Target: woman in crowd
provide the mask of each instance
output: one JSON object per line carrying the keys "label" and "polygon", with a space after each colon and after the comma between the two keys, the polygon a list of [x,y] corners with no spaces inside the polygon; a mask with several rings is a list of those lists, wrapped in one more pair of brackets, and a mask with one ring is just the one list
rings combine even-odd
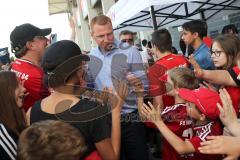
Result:
{"label": "woman in crowd", "polygon": [[[211,57],[213,61],[215,66],[217,69],[221,69],[223,71],[216,71],[202,70],[193,58],[194,57],[190,57],[190,62],[193,64],[196,76],[202,78],[207,81],[211,83],[220,85],[225,86],[233,102],[233,105],[237,113],[239,109],[238,106],[240,103],[240,88],[235,86],[235,87],[230,85],[238,82],[237,78],[236,78],[240,71],[239,70],[236,66],[237,66],[238,59],[240,52],[240,41],[238,37],[231,35],[221,35],[214,40],[211,50],[212,54]],[[221,73],[225,73],[225,75],[223,74]],[[230,78],[233,77],[235,78]]]}
{"label": "woman in crowd", "polygon": [[1,159],[8,160],[14,160],[16,157],[16,145],[18,138],[19,135],[26,126],[26,123],[24,113],[22,109],[23,101],[23,97],[24,99],[26,89],[23,87],[22,83],[19,82],[15,74],[15,73],[8,71],[1,71],[0,74],[0,87],[1,85],[0,94],[0,147],[0,151]]}
{"label": "woman in crowd", "polygon": [[[46,74],[45,78],[51,94],[41,101],[35,103],[31,110],[27,114],[27,118],[30,124],[44,120],[60,120],[71,124],[80,130],[86,141],[87,147],[87,152],[80,158],[85,160],[96,159],[101,159],[115,160],[119,158],[120,138],[120,113],[124,95],[126,95],[126,85],[121,86],[119,91],[116,87],[118,94],[118,100],[114,106],[111,100],[114,96],[109,96],[110,98],[111,107],[108,105],[95,102],[88,99],[80,99],[76,96],[80,96],[85,92],[86,88],[85,74],[86,72],[86,61],[89,61],[89,56],[81,54],[81,51],[77,44],[71,41],[63,40],[55,43],[48,47],[43,58],[42,65],[43,69]],[[111,112],[112,122],[107,114]]]}

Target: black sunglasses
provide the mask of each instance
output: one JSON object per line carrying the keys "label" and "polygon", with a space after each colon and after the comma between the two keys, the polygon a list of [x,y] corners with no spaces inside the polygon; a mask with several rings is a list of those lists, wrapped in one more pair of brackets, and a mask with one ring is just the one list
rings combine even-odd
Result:
{"label": "black sunglasses", "polygon": [[133,42],[133,39],[122,39],[121,42]]}

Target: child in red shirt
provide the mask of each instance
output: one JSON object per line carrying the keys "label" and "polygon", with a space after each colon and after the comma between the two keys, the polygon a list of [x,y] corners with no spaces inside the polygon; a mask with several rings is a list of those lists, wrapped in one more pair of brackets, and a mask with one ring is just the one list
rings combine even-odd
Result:
{"label": "child in red shirt", "polygon": [[[193,122],[191,118],[187,115],[187,107],[184,100],[180,98],[179,97],[176,93],[176,89],[182,88],[195,89],[199,87],[199,83],[196,77],[195,76],[193,71],[188,68],[184,67],[179,67],[181,68],[176,68],[172,69],[168,72],[168,76],[167,81],[172,87],[172,90],[166,94],[174,97],[175,103],[174,105],[165,107],[163,111],[162,112],[162,116],[164,120],[164,122],[171,131],[173,132],[184,141],[189,139],[193,137],[193,132],[192,128]],[[163,144],[162,159],[165,160],[180,160],[187,159],[189,155],[190,156],[193,156],[193,154],[187,155],[182,155],[177,153],[175,149],[171,146],[166,139],[163,139]]]}
{"label": "child in red shirt", "polygon": [[186,141],[179,137],[172,131],[168,127],[164,122],[159,113],[161,113],[159,105],[156,110],[150,102],[148,107],[145,103],[141,113],[154,123],[158,128],[164,137],[171,145],[177,152],[179,154],[183,154],[185,155],[193,153],[193,157],[189,156],[185,159],[198,160],[218,160],[222,159],[222,155],[213,155],[201,154],[198,149],[202,141],[205,141],[207,136],[216,135],[222,135],[222,127],[218,119],[219,111],[217,107],[217,103],[220,103],[220,98],[217,92],[210,90],[206,88],[201,88],[193,90],[186,89],[182,88],[178,90],[179,99],[180,98],[186,101],[187,109],[187,114],[191,117],[194,122],[193,129],[193,137]]}

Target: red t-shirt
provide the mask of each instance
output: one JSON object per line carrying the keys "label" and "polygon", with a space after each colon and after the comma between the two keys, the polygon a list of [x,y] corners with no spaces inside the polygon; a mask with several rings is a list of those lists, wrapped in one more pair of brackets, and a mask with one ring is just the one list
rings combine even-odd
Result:
{"label": "red t-shirt", "polygon": [[240,87],[225,86],[225,88],[229,94],[231,98],[233,105],[234,108],[237,114],[239,113],[240,99]]}
{"label": "red t-shirt", "polygon": [[167,79],[167,71],[173,68],[178,67],[188,67],[189,65],[188,60],[187,62],[186,58],[181,55],[170,54],[160,59],[153,65],[148,69],[148,74],[147,72],[149,83],[149,91],[150,95],[154,97],[156,96],[163,95],[163,98],[162,96],[164,106],[171,106],[175,104],[174,102],[174,98],[172,96],[164,95],[166,92],[166,86],[165,86]]}
{"label": "red t-shirt", "polygon": [[201,154],[198,149],[200,147],[200,143],[207,140],[206,137],[209,136],[215,136],[222,135],[223,133],[223,127],[220,123],[219,121],[213,121],[205,125],[199,126],[194,127],[193,129],[194,133],[193,133],[195,136],[189,140],[192,144],[194,147],[196,152],[194,154],[194,158],[193,156],[192,160],[221,160],[223,159],[222,155],[217,155]]}
{"label": "red t-shirt", "polygon": [[206,36],[208,37],[204,37],[203,39],[203,43],[204,43],[209,47],[207,48],[211,48],[213,41],[210,37]]}
{"label": "red t-shirt", "polygon": [[43,74],[44,76],[43,70],[39,67],[33,64],[29,61],[20,59],[18,59],[14,61],[11,66],[11,71],[15,72],[18,78],[22,81],[23,81],[24,86],[29,94],[28,96],[24,98],[24,101],[23,106],[25,111],[26,111],[37,101],[49,95],[49,93],[46,87],[43,86]]}
{"label": "red t-shirt", "polygon": [[[233,104],[234,110],[235,108],[236,113],[239,113],[240,101],[240,87],[224,86],[228,92],[231,98]],[[237,84],[239,83],[237,79],[237,77],[240,73],[240,69],[237,67],[233,67],[235,68],[232,68],[229,72],[234,80]]]}
{"label": "red t-shirt", "polygon": [[[190,139],[193,135],[192,125],[193,121],[187,115],[186,105],[184,104],[175,104],[175,105],[167,107],[166,106],[162,113],[162,117],[165,123],[171,131],[175,133],[178,137],[185,141]],[[189,154],[183,155],[178,154],[172,146],[168,143],[166,139],[163,139],[163,146],[162,159],[165,160],[185,160],[189,158],[187,157],[193,157],[193,154]]]}

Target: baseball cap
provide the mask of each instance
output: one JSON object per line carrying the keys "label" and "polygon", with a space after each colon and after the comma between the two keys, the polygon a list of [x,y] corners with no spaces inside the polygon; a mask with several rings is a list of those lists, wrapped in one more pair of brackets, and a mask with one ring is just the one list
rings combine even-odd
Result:
{"label": "baseball cap", "polygon": [[26,44],[27,41],[29,41],[33,40],[35,36],[46,36],[50,34],[51,32],[51,28],[49,28],[41,29],[29,23],[26,23],[15,27],[13,31],[11,32],[10,37],[11,44],[12,48],[12,52],[15,53],[19,52]]}
{"label": "baseball cap", "polygon": [[68,40],[60,40],[62,41],[58,41],[52,44],[48,47],[46,48],[45,53],[43,57],[42,62],[41,64],[45,72],[51,72],[51,74],[54,74],[56,72],[56,68],[62,68],[57,70],[59,70],[62,72],[66,72],[68,73],[79,67],[80,62],[83,61],[88,61],[90,60],[89,56],[85,55],[81,53],[81,50],[77,44],[72,41]]}
{"label": "baseball cap", "polygon": [[217,103],[221,103],[219,95],[216,91],[213,91],[206,88],[200,87],[202,88],[194,89],[196,90],[191,90],[183,88],[179,89],[178,92],[179,96],[183,99],[188,101],[194,103],[198,108],[206,117],[210,119],[217,119],[220,113],[217,107]]}

